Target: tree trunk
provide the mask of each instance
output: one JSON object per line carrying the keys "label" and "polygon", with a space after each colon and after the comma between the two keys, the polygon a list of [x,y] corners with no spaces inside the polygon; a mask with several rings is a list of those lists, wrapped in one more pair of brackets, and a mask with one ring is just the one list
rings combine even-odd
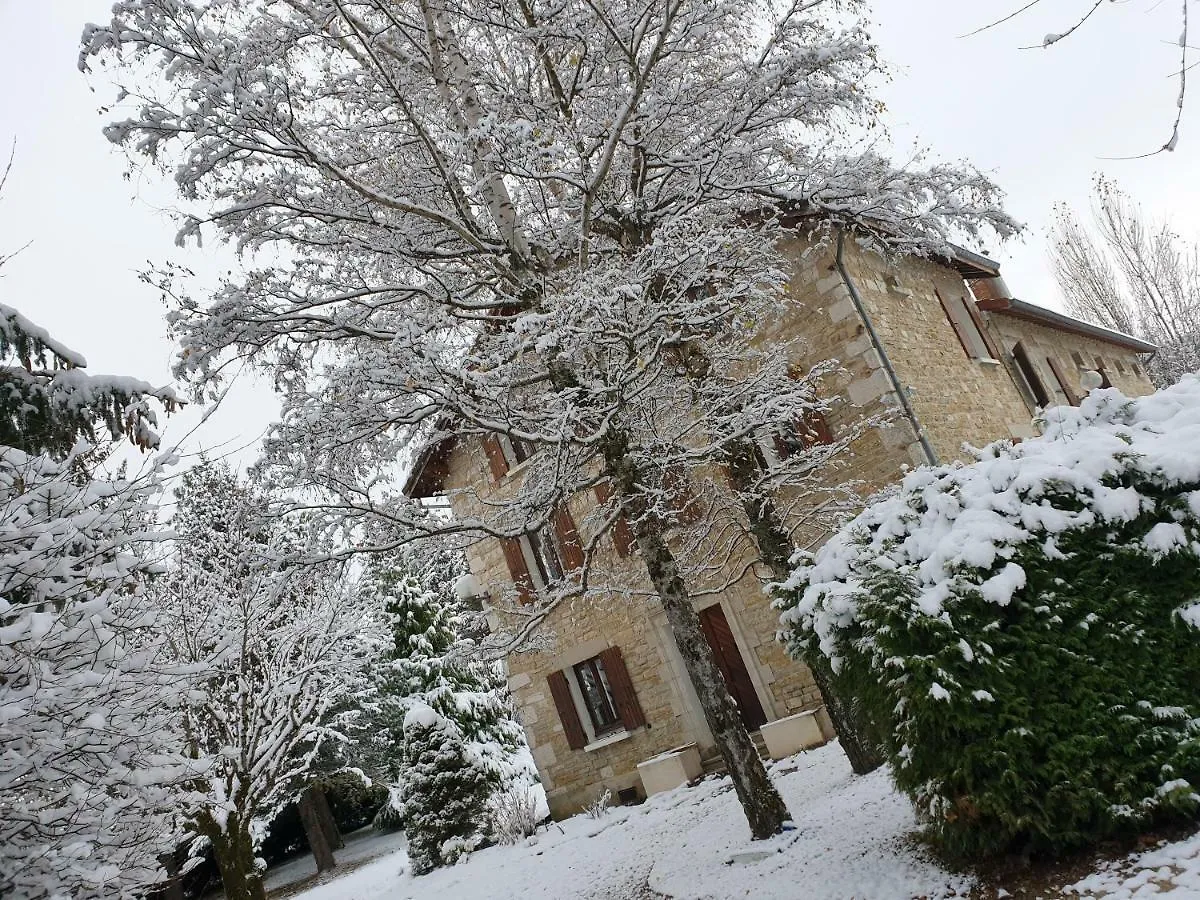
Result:
{"label": "tree trunk", "polygon": [[[756,495],[751,489],[756,470],[752,450],[746,445],[734,447],[729,464],[730,480],[740,499],[762,559],[778,582],[784,582],[791,574],[790,560],[795,548],[774,503],[770,498]],[[834,674],[826,659],[817,654],[815,658],[806,661],[820,693],[827,712],[839,738],[839,742],[856,774],[866,774],[883,764],[884,758],[878,742],[871,737],[871,728],[852,703],[844,702],[834,685]]]}
{"label": "tree trunk", "polygon": [[337,864],[324,825],[316,796],[318,789],[309,786],[300,796],[297,805],[302,824],[319,873],[333,869]]}
{"label": "tree trunk", "polygon": [[223,829],[209,816],[205,815],[200,824],[200,830],[212,843],[215,858],[221,876],[225,900],[266,900],[264,886],[256,867],[253,840],[250,834],[248,821],[243,821],[238,812],[229,813],[226,825]]}
{"label": "tree trunk", "polygon": [[744,725],[715,660],[712,650],[702,633],[699,620],[673,554],[664,539],[661,520],[652,512],[638,486],[642,479],[629,457],[623,436],[618,432],[610,434],[602,449],[617,493],[630,521],[651,581],[662,603],[675,641],[717,747],[725,763],[754,839],[764,839],[779,833],[791,815],[771,780]]}
{"label": "tree trunk", "polygon": [[330,847],[334,850],[342,849],[346,846],[344,840],[339,830],[325,791],[319,785],[315,784],[309,788],[313,795],[313,800],[320,817],[321,824]]}
{"label": "tree trunk", "polygon": [[184,900],[180,871],[180,867],[176,860],[175,852],[167,852],[159,855],[158,859],[167,875],[166,879],[155,887],[148,897],[152,900]]}

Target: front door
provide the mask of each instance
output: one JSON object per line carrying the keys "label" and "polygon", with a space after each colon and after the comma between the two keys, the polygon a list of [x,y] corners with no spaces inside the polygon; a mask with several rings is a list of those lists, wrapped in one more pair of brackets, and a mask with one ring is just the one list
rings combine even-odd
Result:
{"label": "front door", "polygon": [[767,720],[727,619],[721,606],[717,604],[702,610],[699,614],[702,631],[713,652],[728,689],[738,707],[744,724],[750,732],[760,728]]}

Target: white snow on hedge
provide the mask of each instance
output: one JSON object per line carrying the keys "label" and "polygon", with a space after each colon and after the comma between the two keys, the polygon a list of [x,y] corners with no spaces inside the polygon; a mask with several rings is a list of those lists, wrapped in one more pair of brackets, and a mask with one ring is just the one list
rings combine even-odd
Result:
{"label": "white snow on hedge", "polygon": [[[836,633],[856,620],[856,600],[864,572],[886,570],[912,576],[919,586],[918,607],[927,615],[940,616],[955,596],[976,589],[989,601],[1004,606],[1025,583],[1025,572],[1010,560],[1020,545],[1035,538],[1043,541],[1047,555],[1054,556],[1057,535],[1101,523],[1123,524],[1152,509],[1156,499],[1121,483],[1137,483],[1176,489],[1200,483],[1200,376],[1190,375],[1174,386],[1134,400],[1113,389],[1092,391],[1079,406],[1048,409],[1044,435],[1018,444],[1002,441],[976,451],[977,462],[918,468],[907,476],[895,493],[869,507],[796,570],[785,588],[804,591],[796,605],[782,614],[784,626],[814,630],[836,669],[840,665],[835,646]],[[1197,523],[1200,519],[1200,499],[1195,492],[1177,517],[1181,521],[1156,526],[1144,537],[1144,549],[1156,556],[1184,550],[1200,555]],[[1178,613],[1191,622],[1192,606]]]}

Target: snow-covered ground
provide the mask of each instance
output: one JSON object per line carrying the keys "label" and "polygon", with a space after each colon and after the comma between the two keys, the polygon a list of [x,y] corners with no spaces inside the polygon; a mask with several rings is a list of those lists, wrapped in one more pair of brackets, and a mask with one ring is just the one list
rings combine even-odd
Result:
{"label": "snow-covered ground", "polygon": [[[615,808],[599,820],[582,815],[549,827],[526,845],[481,850],[462,864],[415,879],[407,873],[402,837],[356,833],[338,857],[343,864],[376,856],[373,860],[292,895],[289,900],[567,900],[656,900],[664,895],[675,900],[822,900],[910,900],[916,898],[1027,896],[978,887],[970,877],[945,871],[912,836],[917,827],[909,802],[894,790],[885,771],[855,779],[836,743],[777,764],[772,771],[799,827],[771,842],[753,843],[727,778],[715,779],[652,798],[640,807]],[[1200,898],[1200,839],[1200,834],[1098,865],[1094,872],[1071,886],[1039,896],[1114,900],[1138,900],[1170,893],[1173,899]],[[271,873],[269,887],[292,883],[312,872],[311,861],[298,861]],[[749,851],[761,858],[731,862],[733,855]]]}
{"label": "snow-covered ground", "polygon": [[[675,899],[749,897],[764,900],[868,899],[964,896],[971,886],[970,879],[943,871],[909,836],[917,826],[908,801],[894,791],[884,771],[856,779],[835,743],[776,765],[776,779],[799,827],[772,842],[753,842],[727,778],[653,797],[641,806],[615,808],[598,821],[581,815],[540,832],[534,842],[516,847],[493,847],[474,854],[466,863],[414,879],[406,873],[404,853],[389,854],[341,877],[295,895],[300,900],[402,900],[406,898],[454,898],[460,900],[514,900],[653,897],[655,891]],[[771,850],[758,861],[728,863],[735,852]]]}

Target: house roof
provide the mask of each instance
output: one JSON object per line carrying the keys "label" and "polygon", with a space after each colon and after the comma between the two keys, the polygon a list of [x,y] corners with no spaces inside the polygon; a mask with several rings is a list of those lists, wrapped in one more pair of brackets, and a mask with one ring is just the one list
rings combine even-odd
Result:
{"label": "house roof", "polygon": [[940,260],[958,272],[966,280],[985,278],[995,278],[1000,276],[1000,267],[998,263],[985,256],[950,243],[948,247],[949,252]]}
{"label": "house roof", "polygon": [[457,437],[453,435],[442,435],[421,448],[402,486],[402,494],[411,499],[428,499],[442,490],[448,471],[449,457],[457,442]]}
{"label": "house roof", "polygon": [[1136,353],[1155,353],[1158,348],[1152,344],[1124,333],[1098,326],[1034,304],[1015,299],[997,299],[977,300],[977,306],[980,310],[1010,316],[1039,324],[1061,331],[1105,342]]}

